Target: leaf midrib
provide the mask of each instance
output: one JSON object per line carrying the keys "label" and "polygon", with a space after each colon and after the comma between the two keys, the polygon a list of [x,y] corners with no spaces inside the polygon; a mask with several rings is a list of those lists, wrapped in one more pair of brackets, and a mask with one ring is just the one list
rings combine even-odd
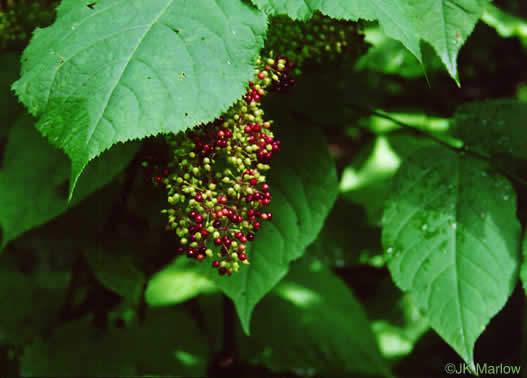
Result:
{"label": "leaf midrib", "polygon": [[108,95],[103,103],[104,103],[103,109],[97,117],[94,126],[89,131],[87,140],[87,144],[90,144],[91,140],[103,117],[107,109],[111,99],[124,74],[137,51],[152,28],[166,12],[170,7],[173,4],[174,0],[169,0],[167,4],[161,11],[158,15],[147,28],[139,40],[129,56],[118,77]]}

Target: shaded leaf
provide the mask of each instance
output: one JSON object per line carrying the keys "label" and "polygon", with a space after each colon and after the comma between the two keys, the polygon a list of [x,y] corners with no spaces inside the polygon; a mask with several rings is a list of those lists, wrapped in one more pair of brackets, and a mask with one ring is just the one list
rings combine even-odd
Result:
{"label": "shaded leaf", "polygon": [[115,329],[104,333],[94,327],[89,317],[68,323],[59,328],[47,341],[39,340],[25,350],[21,360],[21,375],[26,376],[119,376],[128,375],[203,376],[206,359],[206,346],[193,319],[184,313],[171,309],[161,310],[151,311],[147,315],[145,324],[122,329]]}
{"label": "shaded leaf", "polygon": [[[48,144],[33,127],[33,120],[27,115],[21,117],[11,129],[9,135],[0,176],[0,223],[3,233],[1,249],[10,241],[18,237],[26,231],[42,224],[59,215],[68,209],[67,195],[61,190],[67,182],[69,174],[68,162],[65,155]],[[79,181],[79,187],[69,206],[73,206],[90,194],[110,182],[130,161],[138,150],[139,145],[135,143],[128,143],[112,149],[91,164]]]}
{"label": "shaded leaf", "polygon": [[293,371],[307,375],[334,376],[353,373],[380,375],[390,375],[386,363],[381,355],[373,333],[364,311],[350,289],[331,272],[316,262],[310,263],[303,259],[293,265],[288,275],[257,307],[251,328],[251,337],[241,336],[243,356],[252,362],[265,365],[276,371]]}
{"label": "shaded leaf", "polygon": [[137,268],[131,260],[130,256],[119,253],[120,251],[113,250],[97,245],[93,245],[84,249],[84,255],[89,264],[92,269],[95,276],[106,288],[132,301],[132,303],[138,303],[142,294],[143,286],[146,280],[144,273]]}

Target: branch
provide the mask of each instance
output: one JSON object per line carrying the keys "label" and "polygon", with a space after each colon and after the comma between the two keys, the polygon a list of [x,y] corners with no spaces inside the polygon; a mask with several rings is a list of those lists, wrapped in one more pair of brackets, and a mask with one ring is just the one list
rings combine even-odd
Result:
{"label": "branch", "polygon": [[381,112],[370,109],[367,109],[354,104],[345,104],[349,107],[365,114],[376,116],[386,119],[402,127],[411,131],[416,134],[430,139],[458,153],[466,153],[476,158],[486,162],[503,175],[527,188],[527,181],[520,176],[519,176],[512,170],[506,167],[496,165],[491,156],[483,154],[470,148],[469,146],[465,145],[459,146],[455,146],[440,138],[417,127],[409,125]]}

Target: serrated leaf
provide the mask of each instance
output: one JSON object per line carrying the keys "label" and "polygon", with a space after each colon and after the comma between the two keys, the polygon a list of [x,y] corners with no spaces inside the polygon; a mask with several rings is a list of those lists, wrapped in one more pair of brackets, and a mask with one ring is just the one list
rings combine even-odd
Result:
{"label": "serrated leaf", "polygon": [[470,103],[463,105],[456,110],[450,130],[452,135],[462,140],[466,146],[479,153],[489,156],[494,160],[499,159],[504,160],[519,159],[527,160],[527,132],[523,125],[527,115],[527,103],[514,100],[502,99]]}
{"label": "serrated leaf", "polygon": [[23,55],[21,79],[14,84],[13,88],[31,113],[40,117],[37,127],[52,143],[65,151],[72,161],[71,193],[80,174],[88,162],[116,143],[162,133],[177,132],[205,121],[210,121],[224,111],[243,93],[247,81],[251,78],[256,57],[262,45],[266,27],[266,16],[240,1],[220,0],[198,0],[190,2],[183,0],[133,0],[127,1],[99,0],[92,8],[76,0],[63,0],[58,9],[57,21],[50,27],[37,30]]}
{"label": "serrated leaf", "polygon": [[475,158],[438,147],[429,147],[416,152],[404,162],[394,179],[391,196],[386,205],[383,221],[383,245],[386,251],[390,271],[395,282],[401,289],[410,293],[434,330],[468,363],[473,366],[473,349],[475,342],[493,316],[503,307],[517,282],[521,227],[516,217],[516,197],[512,186],[508,180],[491,170],[486,163]]}
{"label": "serrated leaf", "polygon": [[328,269],[322,267],[320,263],[310,263],[302,258],[299,262],[293,264],[290,272],[257,307],[251,327],[251,337],[240,335],[242,356],[253,363],[261,364],[276,371],[294,371],[303,375],[338,376],[354,373],[382,376],[389,376],[389,370],[381,354],[368,320],[360,303],[356,299],[350,289]]}
{"label": "serrated leaf", "polygon": [[90,165],[79,181],[78,189],[73,198],[72,202],[68,204],[66,196],[61,191],[63,184],[67,183],[69,172],[67,157],[47,143],[33,126],[33,120],[26,115],[18,119],[10,131],[2,167],[0,171],[0,224],[3,234],[0,250],[10,241],[18,237],[26,231],[44,223],[66,211],[68,207],[76,204],[91,193],[109,183],[131,160],[139,148],[138,143],[130,143],[117,146],[106,153]]}
{"label": "serrated leaf", "polygon": [[314,241],[336,199],[338,187],[335,164],[329,154],[327,142],[319,130],[304,127],[301,133],[295,132],[296,128],[291,126],[291,121],[281,120],[275,124],[284,124],[284,129],[279,129],[275,135],[282,141],[281,150],[273,160],[269,175],[272,198],[270,210],[273,214],[273,220],[264,224],[247,250],[250,262],[248,266],[242,265],[239,271],[230,277],[222,277],[208,265],[198,268],[233,300],[244,330],[248,334],[251,315],[255,305],[287,274],[290,262],[302,256],[307,246]]}
{"label": "serrated leaf", "polygon": [[194,320],[184,313],[170,309],[148,312],[144,324],[122,329],[114,329],[103,333],[94,327],[89,317],[68,323],[56,330],[49,340],[40,340],[26,348],[21,359],[21,375],[26,376],[135,376],[139,375],[192,376],[201,376],[205,373],[206,345]]}
{"label": "serrated leaf", "polygon": [[460,48],[467,39],[484,10],[488,2],[487,0],[365,0],[350,1],[329,0],[252,0],[258,7],[270,15],[277,14],[288,14],[291,18],[306,20],[317,10],[333,18],[352,20],[362,19],[371,20],[378,20],[384,32],[390,37],[400,41],[421,61],[422,59],[420,44],[421,40],[430,43],[447,68],[450,75],[459,85],[456,60]]}

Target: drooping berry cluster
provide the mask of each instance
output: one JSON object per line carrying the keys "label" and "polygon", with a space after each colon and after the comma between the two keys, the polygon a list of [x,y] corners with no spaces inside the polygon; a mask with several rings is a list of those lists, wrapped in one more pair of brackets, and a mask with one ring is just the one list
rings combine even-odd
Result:
{"label": "drooping berry cluster", "polygon": [[38,26],[43,27],[49,25],[53,20],[55,16],[55,8],[59,2],[58,0],[43,0],[39,1],[21,0],[7,0],[0,8],[0,48],[12,48],[23,47],[29,39],[33,30]]}
{"label": "drooping berry cluster", "polygon": [[297,76],[301,73],[299,68],[309,63],[321,64],[333,63],[345,55],[359,57],[367,50],[367,45],[361,32],[361,27],[359,23],[350,21],[333,19],[320,13],[316,12],[309,21],[305,22],[293,20],[283,15],[272,17],[263,53],[267,54],[273,51],[279,51],[288,56],[297,65],[293,75]]}
{"label": "drooping berry cluster", "polygon": [[[288,73],[293,66],[285,57],[257,59],[257,69],[254,80],[249,82],[245,95],[224,114],[213,122],[203,124],[181,133],[166,137],[172,154],[170,163],[153,176],[153,181],[166,189],[169,207],[162,211],[168,214],[168,229],[175,231],[179,238],[178,252],[201,261],[208,257],[213,258],[212,266],[218,269],[220,275],[231,274],[239,269],[240,263],[248,264],[247,243],[254,239],[263,222],[272,219],[272,213],[266,210],[272,198],[269,185],[264,174],[269,168],[274,153],[280,149],[280,141],[276,139],[270,129],[272,121],[264,120],[260,102],[269,90],[285,91],[295,83]],[[144,163],[149,170],[152,164]]]}

